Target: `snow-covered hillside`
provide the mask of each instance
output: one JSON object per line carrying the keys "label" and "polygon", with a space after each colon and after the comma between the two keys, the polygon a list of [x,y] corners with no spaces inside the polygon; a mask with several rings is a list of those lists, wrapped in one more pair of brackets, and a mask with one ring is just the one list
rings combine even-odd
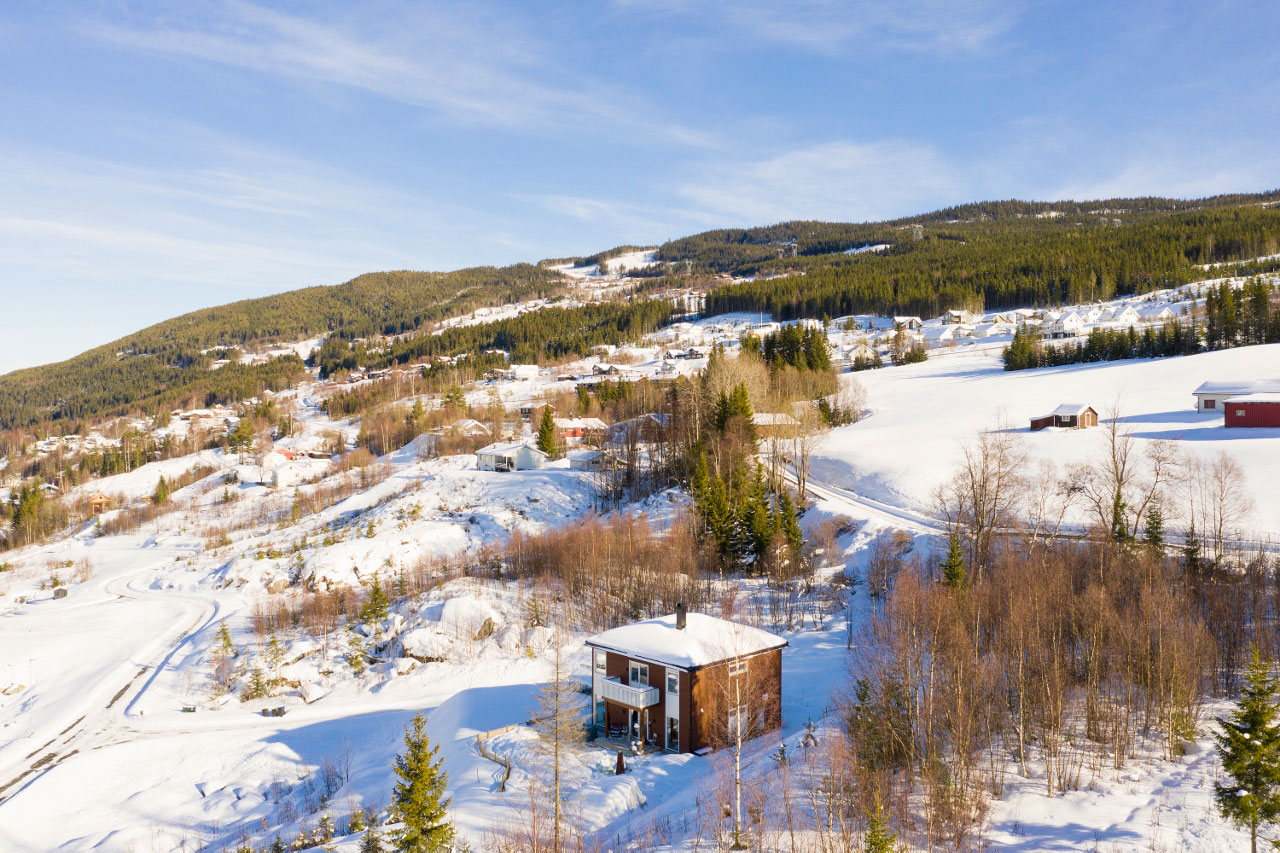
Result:
{"label": "snow-covered hillside", "polygon": [[[572,527],[593,512],[593,476],[558,461],[538,471],[478,471],[474,455],[428,458],[429,435],[362,467],[342,471],[325,448],[353,446],[360,423],[327,418],[321,405],[331,385],[309,382],[280,397],[298,401],[293,435],[274,444],[293,476],[271,487],[243,460],[217,449],[161,461],[70,489],[73,499],[104,491],[118,506],[43,545],[6,552],[0,580],[0,849],[223,849],[247,839],[259,847],[359,809],[386,807],[404,725],[420,709],[449,772],[453,823],[473,849],[492,848],[496,833],[527,823],[538,737],[527,724],[557,644],[580,680],[589,672],[583,635],[557,637],[531,613],[529,589],[513,581],[446,575],[439,566],[527,534]],[[918,558],[931,561],[943,543],[930,494],[953,470],[961,444],[993,428],[1017,437],[1031,458],[1066,466],[1098,456],[1106,429],[1028,431],[1028,420],[1066,403],[1090,404],[1106,421],[1114,407],[1139,449],[1168,440],[1182,460],[1228,453],[1240,463],[1255,509],[1244,533],[1263,540],[1280,531],[1280,429],[1226,430],[1220,413],[1196,413],[1190,392],[1205,380],[1280,378],[1280,345],[1248,347],[1187,357],[1005,372],[994,339],[936,347],[924,363],[842,375],[867,389],[862,420],[830,432],[813,452],[807,528],[837,530],[813,591],[783,632],[783,728],[749,746],[743,772],[774,802],[782,801],[776,749],[802,756],[808,734],[827,738],[838,724],[832,696],[843,683],[849,644],[869,619],[870,600],[840,577],[865,578],[872,550],[902,530]],[[1000,849],[1222,849],[1242,838],[1215,815],[1210,798],[1219,765],[1204,725],[1182,761],[1166,761],[1155,746],[1119,770],[1091,766],[1079,789],[1046,800],[1034,778],[1009,777],[1005,795],[992,801],[984,837]],[[695,848],[703,792],[724,781],[724,756],[644,754],[624,777],[611,776],[613,752],[590,744],[570,754],[564,780],[566,807],[592,843],[614,848]],[[780,325],[745,313],[675,324],[634,346],[467,387],[467,402],[517,409],[594,381],[689,376],[705,366],[712,345],[733,356],[742,334],[775,332]],[[422,583],[422,593],[383,618],[327,623],[302,611],[303,590],[368,590],[372,583],[400,584],[408,574]],[[221,626],[226,625],[242,680],[255,666],[279,679],[280,693],[246,700],[215,690]],[[758,620],[774,591],[756,578],[714,582],[744,620]],[[127,509],[144,510],[162,475],[171,482],[195,469],[211,473],[172,494],[168,509],[113,534]],[[837,318],[826,331],[837,348],[892,327],[893,318]],[[620,510],[667,522],[688,499],[672,490]],[[275,653],[256,626],[273,607],[284,613]],[[619,286],[617,271],[563,270],[588,285]],[[480,752],[477,736],[490,732],[485,750],[513,765],[504,791],[502,767]],[[633,268],[653,259],[639,252],[613,260]],[[457,322],[482,322],[497,315],[478,313]],[[357,850],[359,833],[336,849]],[[1182,311],[1184,294],[1163,300]]]}
{"label": "snow-covered hillside", "polygon": [[1261,531],[1280,531],[1280,429],[1226,429],[1221,412],[1196,412],[1192,391],[1204,381],[1280,378],[1280,344],[1219,351],[1187,357],[1085,364],[1057,368],[1004,372],[996,348],[936,356],[924,363],[846,375],[846,381],[859,381],[867,388],[868,412],[862,422],[832,431],[814,454],[813,471],[817,480],[851,489],[873,499],[918,510],[931,510],[931,492],[954,471],[962,442],[972,441],[982,430],[1001,429],[1019,433],[1029,454],[1062,465],[1094,458],[1102,451],[1103,429],[1029,431],[1029,418],[1048,413],[1064,402],[1091,405],[1104,420],[1118,407],[1122,429],[1130,433],[1140,445],[1155,440],[1175,442],[1179,454],[1207,458],[1226,452],[1243,466],[1248,489],[1257,504],[1251,526]]}

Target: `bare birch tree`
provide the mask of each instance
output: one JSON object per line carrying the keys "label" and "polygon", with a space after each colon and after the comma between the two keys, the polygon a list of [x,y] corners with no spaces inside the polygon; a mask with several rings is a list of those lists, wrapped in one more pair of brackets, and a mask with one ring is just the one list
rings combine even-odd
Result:
{"label": "bare birch tree", "polygon": [[583,742],[586,732],[584,721],[585,699],[576,682],[572,681],[570,664],[564,653],[565,631],[557,626],[552,643],[551,680],[538,689],[533,721],[535,730],[542,736],[541,745],[550,763],[552,811],[552,850],[559,852],[569,832],[562,831],[562,827],[571,831],[571,827],[565,827],[561,795],[562,763],[569,749]]}
{"label": "bare birch tree", "polygon": [[979,577],[989,564],[995,539],[1002,528],[1013,526],[1025,483],[1021,468],[1025,460],[1025,451],[1020,441],[1002,419],[974,441],[961,445],[961,460],[952,478],[935,490],[934,499],[940,512],[952,528],[960,532],[967,546],[969,564]]}

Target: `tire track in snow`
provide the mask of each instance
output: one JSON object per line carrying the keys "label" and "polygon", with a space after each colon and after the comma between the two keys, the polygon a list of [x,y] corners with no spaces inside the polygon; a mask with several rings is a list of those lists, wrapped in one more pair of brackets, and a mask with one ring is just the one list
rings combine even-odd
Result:
{"label": "tire track in snow", "polygon": [[[108,736],[112,728],[119,725],[120,720],[108,713],[149,669],[151,675],[119,714],[126,718],[136,702],[167,666],[178,649],[187,641],[210,625],[221,609],[213,598],[186,594],[175,595],[133,589],[129,583],[142,573],[156,569],[156,565],[150,565],[110,580],[103,589],[114,597],[83,605],[87,607],[100,606],[123,598],[138,601],[160,601],[199,605],[199,611],[194,620],[190,620],[157,655],[151,655],[151,662],[141,664],[141,668],[120,687],[100,711],[84,714],[54,737],[28,755],[27,759],[52,747],[47,753],[16,776],[0,786],[0,807],[44,775],[84,749],[94,748],[93,740]],[[145,736],[144,732],[134,732],[133,737]],[[156,645],[154,639],[148,645]]]}

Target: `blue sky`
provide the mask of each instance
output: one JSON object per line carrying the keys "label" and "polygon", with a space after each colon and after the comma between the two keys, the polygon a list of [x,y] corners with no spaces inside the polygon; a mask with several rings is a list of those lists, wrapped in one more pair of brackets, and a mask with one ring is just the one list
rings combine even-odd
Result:
{"label": "blue sky", "polygon": [[982,0],[900,0],[892,3],[622,0],[575,3],[258,3],[14,2],[0,7],[0,372],[63,358],[187,310],[392,268],[443,269],[591,252],[622,243],[654,243],[713,227],[761,225],[793,218],[879,220],[986,198],[1077,198],[1145,194],[1192,196],[1280,187],[1280,7],[1274,1],[1211,3],[986,2]]}

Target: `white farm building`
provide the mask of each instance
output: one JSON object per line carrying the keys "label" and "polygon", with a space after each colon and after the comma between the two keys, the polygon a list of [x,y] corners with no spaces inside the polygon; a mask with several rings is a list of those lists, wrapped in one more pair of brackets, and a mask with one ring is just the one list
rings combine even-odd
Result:
{"label": "white farm building", "polygon": [[549,458],[546,453],[526,443],[520,442],[498,442],[476,450],[477,466],[480,470],[503,471],[533,470],[542,468]]}
{"label": "white farm building", "polygon": [[1224,400],[1250,394],[1271,394],[1280,393],[1280,379],[1265,380],[1206,381],[1193,391],[1197,411],[1221,411]]}

